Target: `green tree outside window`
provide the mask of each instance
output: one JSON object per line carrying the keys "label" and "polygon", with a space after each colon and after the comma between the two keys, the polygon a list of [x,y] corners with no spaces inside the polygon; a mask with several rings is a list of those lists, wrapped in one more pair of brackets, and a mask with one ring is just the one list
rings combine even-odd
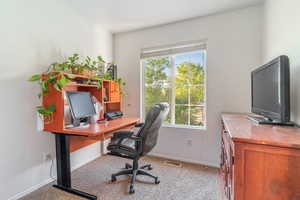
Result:
{"label": "green tree outside window", "polygon": [[[177,66],[174,64],[176,60],[176,55],[174,56],[169,56],[144,59],[143,61],[145,86],[144,87],[144,94],[145,112],[148,112],[153,104],[163,102],[167,102],[170,104],[171,110],[166,120],[166,123],[176,125],[205,126],[205,74],[204,63],[193,62],[193,60],[180,62]],[[199,56],[205,56],[205,51],[199,51]],[[173,116],[171,116],[173,112]]]}

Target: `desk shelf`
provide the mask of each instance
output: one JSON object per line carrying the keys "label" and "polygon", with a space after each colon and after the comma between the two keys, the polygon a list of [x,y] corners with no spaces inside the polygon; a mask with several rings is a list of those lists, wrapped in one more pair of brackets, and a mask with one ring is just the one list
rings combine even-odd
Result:
{"label": "desk shelf", "polygon": [[72,84],[68,84],[72,86],[83,87],[94,88],[98,88],[98,86],[97,85],[89,84],[84,84],[74,83],[70,83]]}

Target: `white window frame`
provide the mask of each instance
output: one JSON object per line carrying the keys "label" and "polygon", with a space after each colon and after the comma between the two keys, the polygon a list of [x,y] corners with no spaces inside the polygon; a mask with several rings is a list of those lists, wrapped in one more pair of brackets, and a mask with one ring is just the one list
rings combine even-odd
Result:
{"label": "white window frame", "polygon": [[[163,123],[162,127],[173,128],[196,129],[205,130],[207,129],[207,48],[203,49],[203,48],[197,50],[174,54],[161,56],[155,56],[147,58],[141,58],[140,61],[141,70],[140,71],[140,75],[141,79],[140,83],[141,85],[140,90],[140,103],[141,101],[140,108],[140,117],[144,119],[146,114],[145,109],[145,66],[143,65],[143,61],[150,58],[156,58],[170,56],[171,58],[172,69],[175,69],[175,57],[178,55],[186,54],[191,53],[202,51],[204,51],[204,56],[203,61],[204,67],[203,65],[205,75],[204,76],[204,83],[199,85],[204,86],[205,90],[204,91],[204,101],[203,105],[199,104],[195,105],[196,106],[203,106],[204,112],[204,117],[205,121],[203,126],[187,125],[173,124],[167,123]],[[172,104],[176,105],[174,101],[176,96],[174,94],[173,96],[175,89],[176,91],[176,85],[175,85],[173,86],[172,87]],[[170,110],[174,112],[175,112],[175,108]],[[174,81],[171,82],[174,83]]]}

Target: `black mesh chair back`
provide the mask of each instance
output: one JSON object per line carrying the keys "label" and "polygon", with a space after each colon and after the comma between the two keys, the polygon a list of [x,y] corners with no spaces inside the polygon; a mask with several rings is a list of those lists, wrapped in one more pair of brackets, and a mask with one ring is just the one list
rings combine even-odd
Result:
{"label": "black mesh chair back", "polygon": [[152,150],[156,144],[158,139],[159,130],[163,122],[166,118],[168,114],[169,110],[169,104],[165,103],[161,103],[159,104],[155,104],[147,114],[144,126],[141,128],[137,134],[137,136],[142,138],[142,149],[141,156],[146,154]]}

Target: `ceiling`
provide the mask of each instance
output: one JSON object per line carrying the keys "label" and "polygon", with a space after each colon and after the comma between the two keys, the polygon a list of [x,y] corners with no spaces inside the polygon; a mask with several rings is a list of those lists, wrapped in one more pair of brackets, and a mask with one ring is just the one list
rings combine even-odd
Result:
{"label": "ceiling", "polygon": [[174,22],[221,12],[228,10],[245,7],[261,3],[264,0],[91,0],[87,1],[79,0],[72,0],[74,1],[65,0],[66,4],[81,15],[88,18],[95,23],[105,27],[113,33],[122,32],[149,27]]}

